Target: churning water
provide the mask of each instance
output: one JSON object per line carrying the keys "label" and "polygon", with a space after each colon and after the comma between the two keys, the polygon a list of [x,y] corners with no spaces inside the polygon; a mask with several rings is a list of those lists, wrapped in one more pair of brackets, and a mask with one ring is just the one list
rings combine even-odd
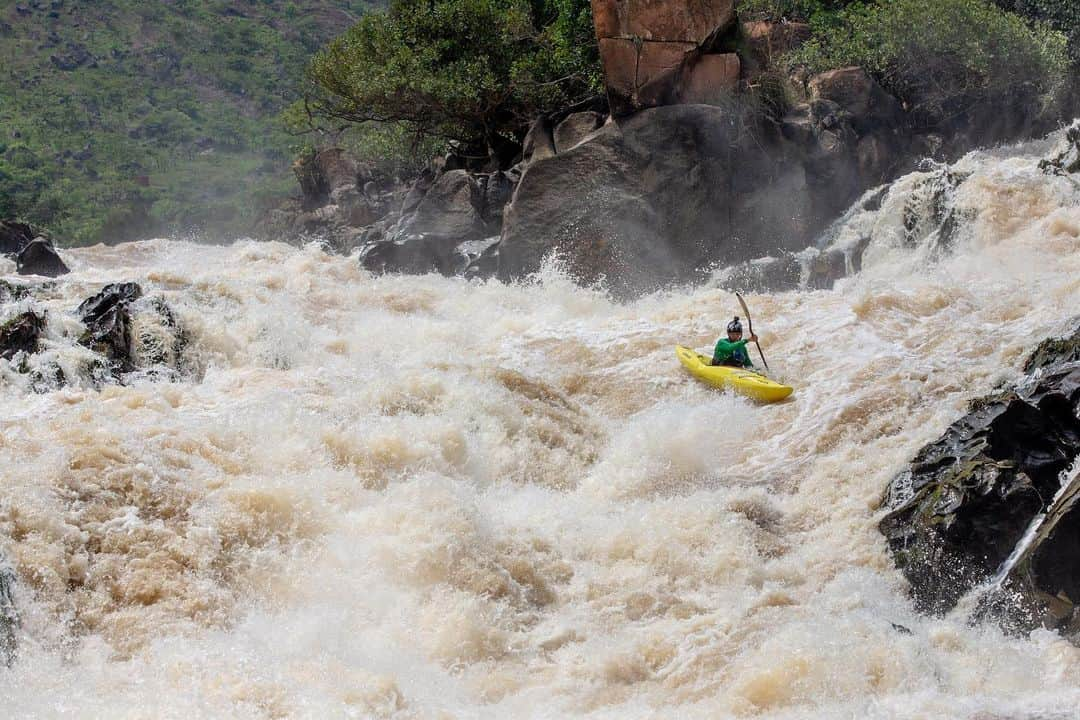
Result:
{"label": "churning water", "polygon": [[[775,374],[797,388],[791,401],[766,407],[703,387],[684,374],[672,351],[677,342],[708,348],[737,307],[733,295],[708,287],[672,291],[617,305],[600,290],[579,289],[554,268],[518,286],[429,277],[372,277],[350,259],[282,245],[240,242],[222,248],[164,240],[67,252],[74,272],[35,297],[3,305],[1,320],[28,306],[49,311],[46,354],[68,368],[74,385],[34,394],[0,360],[0,548],[17,574],[19,658],[0,674],[0,706],[10,717],[227,718],[1009,718],[1076,717],[1080,706],[1080,650],[1049,631],[1019,639],[962,617],[928,618],[914,613],[876,527],[885,484],[976,397],[1019,377],[1024,355],[1039,339],[1073,330],[1080,310],[1080,190],[1074,180],[1037,169],[1057,139],[972,155],[955,165],[947,194],[934,191],[940,167],[900,179],[874,212],[857,213],[837,242],[870,237],[860,272],[832,290],[749,296],[756,326]],[[81,358],[73,307],[105,283],[126,279],[164,296],[189,334],[187,375],[173,382],[135,375],[130,385],[95,388],[72,370]],[[947,240],[930,219],[945,203],[953,218]]]}

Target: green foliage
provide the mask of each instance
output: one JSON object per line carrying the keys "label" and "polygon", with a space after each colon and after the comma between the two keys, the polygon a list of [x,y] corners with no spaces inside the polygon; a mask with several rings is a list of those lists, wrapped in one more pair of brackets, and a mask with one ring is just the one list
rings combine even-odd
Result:
{"label": "green foliage", "polygon": [[1074,64],[1080,64],[1080,3],[1076,0],[997,0],[998,4],[1006,9],[1027,17],[1047,22],[1054,28],[1066,34],[1069,41],[1070,56]]}
{"label": "green foliage", "polygon": [[986,0],[880,0],[875,3],[855,3],[837,12],[818,12],[812,16],[813,38],[789,58],[790,63],[807,65],[814,72],[858,64],[878,78],[885,88],[906,102],[912,110],[929,118],[944,118],[976,105],[1052,98],[1069,70],[1064,36],[1043,24],[1030,24],[1017,15],[1002,10]]}
{"label": "green foliage", "polygon": [[760,19],[777,21],[786,20],[808,21],[821,14],[833,12],[852,4],[858,0],[740,0],[737,4],[739,17],[743,19]]}
{"label": "green foliage", "polygon": [[[354,123],[373,122],[405,127],[414,138],[440,138],[491,149],[518,135],[535,115],[584,99],[600,91],[600,71],[589,3],[584,0],[455,0],[394,0],[386,13],[370,13],[316,56],[309,69],[312,93],[309,105],[316,117]],[[401,135],[404,130],[393,130],[389,136]]]}
{"label": "green foliage", "polygon": [[[12,28],[0,40],[0,215],[18,215],[50,229],[59,240],[81,244],[158,232],[197,229],[226,236],[244,233],[269,195],[291,192],[290,149],[295,140],[281,126],[279,115],[300,89],[309,54],[340,30],[343,15],[359,17],[370,3],[365,0],[310,0],[301,12],[295,3],[218,0],[176,0],[166,3],[131,0],[101,0],[91,3],[65,3],[51,16],[51,3],[24,3],[28,15],[18,15],[14,3],[0,4],[0,27]],[[90,57],[65,70],[51,58],[77,57],[79,49]]]}

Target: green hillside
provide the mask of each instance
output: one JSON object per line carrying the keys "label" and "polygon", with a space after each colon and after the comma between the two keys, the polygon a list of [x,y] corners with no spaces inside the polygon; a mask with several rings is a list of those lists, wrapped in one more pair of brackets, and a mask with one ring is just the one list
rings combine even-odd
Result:
{"label": "green hillside", "polygon": [[297,96],[305,66],[315,50],[350,27],[371,3],[360,0],[179,0],[146,2],[142,0],[0,0],[0,216],[17,215],[50,228],[63,241],[78,244],[125,239],[151,233],[196,230],[225,235],[242,232],[267,199],[290,192],[295,184],[287,170],[296,140],[285,133],[277,116]]}

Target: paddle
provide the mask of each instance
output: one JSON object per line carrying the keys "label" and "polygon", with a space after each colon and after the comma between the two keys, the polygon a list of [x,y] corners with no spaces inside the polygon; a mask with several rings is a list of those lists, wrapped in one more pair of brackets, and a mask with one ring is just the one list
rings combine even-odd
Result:
{"label": "paddle", "polygon": [[[740,294],[736,291],[737,298],[747,319],[748,328],[750,335],[754,334],[750,313],[744,300]],[[760,346],[760,343],[755,340],[755,344],[758,350],[765,368],[769,369],[768,365]]]}

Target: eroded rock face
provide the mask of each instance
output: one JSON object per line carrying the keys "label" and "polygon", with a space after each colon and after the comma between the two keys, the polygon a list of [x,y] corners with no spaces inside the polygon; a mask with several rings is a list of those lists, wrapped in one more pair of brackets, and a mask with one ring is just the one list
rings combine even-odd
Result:
{"label": "eroded rock face", "polygon": [[623,115],[641,109],[679,101],[687,65],[712,51],[717,38],[734,25],[735,16],[734,0],[592,0],[593,16],[612,114]]}
{"label": "eroded rock face", "polygon": [[1002,566],[1040,513],[1051,511],[1040,532],[1005,580],[1004,591],[983,605],[1013,625],[1026,630],[1043,623],[1053,626],[1078,622],[1076,606],[1080,596],[1080,516],[1074,501],[1079,489],[1068,488],[1052,508],[1049,503],[1061,491],[1064,474],[1080,453],[1080,361],[1080,330],[1071,339],[1054,341],[1037,349],[1029,367],[1039,373],[1021,387],[976,401],[968,414],[953,424],[939,440],[924,448],[906,471],[892,481],[885,504],[891,510],[879,524],[896,562],[910,582],[917,607],[930,612],[948,612],[964,594],[1008,568]]}

